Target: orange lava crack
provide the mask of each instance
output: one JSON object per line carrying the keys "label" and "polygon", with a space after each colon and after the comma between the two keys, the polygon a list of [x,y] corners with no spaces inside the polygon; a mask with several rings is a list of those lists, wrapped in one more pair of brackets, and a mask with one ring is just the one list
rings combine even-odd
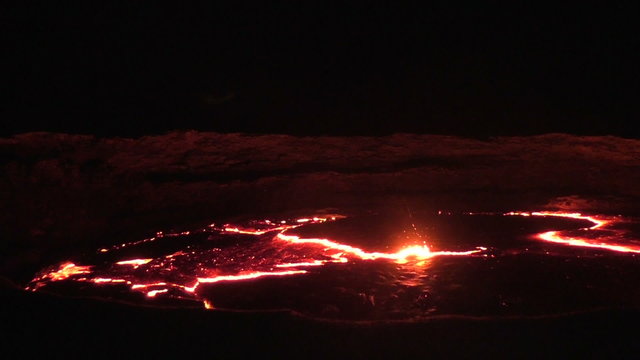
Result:
{"label": "orange lava crack", "polygon": [[[560,231],[546,231],[535,235],[535,238],[545,241],[570,246],[594,248],[627,253],[640,253],[640,246],[624,245],[611,243],[607,243],[590,239],[585,237],[576,237],[566,236]],[[602,230],[613,223],[617,222],[617,220],[607,219],[597,216],[587,216],[580,213],[550,212],[511,212],[503,214],[509,216],[527,216],[550,217],[558,217],[589,221],[594,225],[579,229],[583,231],[595,230],[597,229]]]}
{"label": "orange lava crack", "polygon": [[[33,279],[25,289],[34,291],[50,282],[66,280],[87,281],[96,284],[112,284],[123,283],[129,286],[131,290],[141,292],[150,298],[169,292],[170,287],[191,294],[196,300],[203,301],[205,308],[212,309],[214,305],[208,300],[199,299],[196,289],[202,284],[212,284],[228,281],[244,281],[263,277],[288,276],[309,273],[304,267],[319,267],[331,263],[346,263],[352,260],[386,260],[401,264],[413,261],[419,266],[429,259],[439,256],[468,256],[483,252],[487,248],[480,247],[466,251],[433,251],[426,245],[415,245],[402,248],[395,252],[369,252],[357,247],[322,238],[303,238],[299,236],[286,234],[286,231],[310,224],[319,223],[336,219],[336,217],[324,218],[315,217],[298,219],[290,222],[283,221],[273,222],[266,220],[259,224],[258,228],[242,228],[235,226],[225,225],[217,231],[254,235],[274,234],[272,241],[323,248],[323,259],[308,258],[301,261],[276,264],[267,271],[245,271],[235,274],[206,274],[206,268],[204,276],[196,276],[194,283],[192,279],[191,285],[165,282],[137,283],[123,278],[91,277],[93,266],[87,265],[77,265],[71,262],[62,263],[57,269]],[[627,253],[640,253],[640,246],[623,245],[605,242],[584,237],[566,236],[563,231],[553,230],[533,235],[540,240],[570,246],[594,248]],[[577,231],[618,231],[606,228],[611,224],[621,220],[596,216],[588,216],[577,213],[553,212],[510,212],[502,215],[511,216],[558,217],[589,221],[592,225]],[[116,261],[113,265],[130,266],[135,269],[150,263],[155,259],[147,258]],[[111,249],[124,247],[155,240],[156,238],[120,245]],[[187,254],[181,251],[163,257],[167,259]],[[181,236],[189,233],[180,233]],[[161,235],[170,236],[175,234]]]}

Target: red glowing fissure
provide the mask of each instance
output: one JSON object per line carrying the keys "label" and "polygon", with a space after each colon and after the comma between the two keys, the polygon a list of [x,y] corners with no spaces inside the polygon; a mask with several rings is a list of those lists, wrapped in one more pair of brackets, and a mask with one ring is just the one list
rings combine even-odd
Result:
{"label": "red glowing fissure", "polygon": [[[273,234],[271,240],[274,247],[302,246],[302,254],[292,261],[271,260],[276,262],[264,269],[250,269],[232,273],[222,273],[216,268],[200,267],[193,276],[183,276],[177,280],[169,280],[141,282],[138,277],[126,273],[120,277],[108,277],[95,273],[92,265],[77,265],[71,262],[64,263],[56,269],[33,279],[25,289],[34,291],[51,282],[66,280],[90,282],[96,284],[125,284],[131,291],[141,292],[151,299],[161,294],[174,294],[177,290],[180,297],[188,296],[201,302],[208,309],[215,308],[210,300],[198,296],[198,289],[202,284],[241,281],[266,277],[281,277],[309,273],[305,268],[320,267],[330,263],[346,263],[354,260],[367,261],[392,261],[398,264],[412,263],[418,266],[424,265],[426,260],[440,256],[469,256],[481,253],[487,249],[482,247],[466,251],[433,251],[426,245],[413,245],[404,247],[395,252],[369,252],[357,247],[322,238],[306,238],[287,234],[287,231],[309,224],[316,224],[335,220],[343,216],[324,217],[302,218],[289,222],[285,221],[275,222],[267,220],[257,222],[257,228],[243,228],[238,226],[226,225],[221,227],[209,226],[221,234],[228,233],[244,234],[258,236]],[[640,253],[640,247],[618,244],[596,240],[609,237],[598,237],[594,239],[564,235],[563,231],[554,230],[536,234],[537,239],[562,245],[588,247],[621,252]],[[149,272],[154,274],[174,271],[171,262],[178,258],[188,256],[193,253],[179,251],[168,255],[156,258],[140,258],[119,260],[113,264],[121,268]],[[552,212],[508,212],[505,216],[518,216],[559,217],[590,221],[593,225],[580,231],[599,231],[617,221],[615,218],[607,219],[596,216],[587,216],[576,213]],[[157,240],[158,238],[176,236],[187,236],[188,232],[174,234],[166,234],[158,233],[156,237],[100,249],[97,251],[103,253]]]}
{"label": "red glowing fissure", "polygon": [[[310,224],[316,224],[335,220],[343,216],[301,218],[289,222],[285,221],[273,222],[269,220],[258,222],[258,228],[245,228],[228,224],[218,228],[213,225],[209,227],[217,230],[221,233],[232,233],[258,236],[273,233],[271,240],[276,247],[302,245],[303,256],[297,261],[279,262],[265,270],[253,271],[249,270],[231,274],[218,274],[215,269],[204,269],[203,275],[196,275],[194,280],[181,282],[157,281],[142,283],[126,278],[99,276],[93,272],[93,266],[86,265],[80,266],[70,262],[64,263],[58,268],[32,280],[27,289],[34,291],[51,282],[63,280],[83,281],[98,284],[126,284],[132,291],[141,292],[151,298],[177,290],[184,294],[190,294],[198,299],[197,290],[201,284],[213,284],[221,282],[241,281],[266,277],[290,276],[308,273],[307,267],[320,267],[329,263],[346,263],[353,260],[389,260],[401,264],[412,262],[418,266],[425,265],[425,260],[438,256],[462,256],[476,254],[487,249],[483,248],[460,252],[448,251],[433,251],[426,245],[414,245],[405,247],[393,253],[375,252],[368,252],[362,249],[328,239],[306,238],[285,234],[289,230]],[[187,252],[179,251],[157,259],[147,258],[126,259],[115,262],[114,265],[136,269],[142,266],[153,267],[159,262],[166,267],[165,261],[173,260],[177,257],[188,256]],[[188,233],[170,234],[158,233],[156,237],[139,241],[117,245],[110,248],[102,248],[97,252],[104,253],[154,241],[159,238],[173,236],[188,235]],[[213,304],[207,299],[200,299],[206,308],[213,308]]]}
{"label": "red glowing fissure", "polygon": [[[593,248],[612,251],[628,253],[640,253],[640,246],[635,246],[627,244],[619,244],[607,241],[602,241],[602,239],[608,240],[611,238],[605,234],[594,239],[587,237],[579,237],[566,235],[563,231],[554,230],[539,233],[535,235],[537,239],[548,242],[570,246]],[[598,216],[589,216],[578,213],[552,212],[511,212],[504,214],[510,216],[556,217],[569,218],[579,220],[583,220],[591,222],[592,226],[579,229],[579,231],[586,231],[591,232],[595,230],[604,231],[605,228],[619,221],[617,218],[606,218]],[[615,233],[615,230],[609,230],[610,232]]]}
{"label": "red glowing fissure", "polygon": [[[423,265],[425,260],[437,256],[460,256],[476,254],[487,249],[483,248],[462,252],[442,251],[432,252],[426,245],[418,246],[419,245],[405,247],[394,253],[368,252],[356,247],[336,242],[328,239],[306,238],[284,234],[288,230],[293,229],[309,223],[321,223],[336,220],[337,216],[326,218],[303,218],[295,220],[294,224],[287,224],[282,221],[276,227],[264,229],[255,229],[241,228],[225,225],[222,231],[253,235],[263,235],[270,232],[279,231],[272,240],[295,244],[303,244],[318,245],[323,248],[324,254],[329,259],[313,259],[308,261],[276,264],[274,268],[299,268],[321,266],[330,263],[347,263],[352,258],[363,260],[371,260],[382,259],[393,260],[400,265],[415,260],[417,265]],[[195,283],[189,286],[180,286],[187,292],[194,293],[200,284],[208,284],[223,281],[235,281],[251,279],[268,276],[287,276],[307,273],[308,270],[299,270],[249,272],[244,274],[230,275],[221,275],[210,277],[198,277]],[[205,304],[205,308],[211,308],[211,304]],[[268,224],[274,224],[270,221],[264,222]]]}

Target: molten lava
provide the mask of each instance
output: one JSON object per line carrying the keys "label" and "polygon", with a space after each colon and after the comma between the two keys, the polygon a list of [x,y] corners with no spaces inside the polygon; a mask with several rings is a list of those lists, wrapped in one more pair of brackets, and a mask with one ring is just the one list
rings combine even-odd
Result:
{"label": "molten lava", "polygon": [[[593,248],[628,253],[640,253],[640,246],[636,246],[628,244],[619,244],[612,242],[612,238],[616,239],[620,237],[620,232],[612,229],[604,229],[608,226],[620,221],[619,219],[613,218],[606,218],[599,216],[586,216],[579,213],[551,212],[509,212],[504,215],[512,216],[558,217],[589,221],[593,224],[592,226],[578,229],[579,232],[585,232],[587,236],[579,237],[566,235],[561,231],[548,231],[536,234],[535,238],[545,241],[565,245],[572,246]],[[602,231],[605,234],[598,234],[594,240],[594,230]]]}
{"label": "molten lava", "polygon": [[73,264],[75,263],[68,262],[61,264],[57,270],[46,273],[39,277],[38,277],[31,281],[36,285],[30,289],[35,290],[44,285],[48,282],[55,281],[59,281],[68,279],[77,275],[87,274],[91,274],[91,266],[80,266]]}
{"label": "molten lava", "polygon": [[[348,258],[344,257],[345,253],[363,260],[373,260],[382,259],[393,260],[398,263],[406,263],[412,259],[417,260],[422,260],[437,256],[444,256],[442,255],[454,256],[471,255],[487,249],[485,248],[480,248],[473,250],[462,252],[441,251],[433,252],[426,245],[420,246],[416,245],[403,248],[394,253],[371,252],[367,252],[359,248],[325,239],[312,238],[308,239],[295,236],[287,235],[280,233],[275,237],[281,240],[295,244],[309,244],[320,245],[327,251],[331,250],[336,252],[330,257],[337,258],[331,262],[347,262]],[[305,266],[313,266],[317,265],[317,260],[316,262]]]}
{"label": "molten lava", "polygon": [[[488,256],[486,246],[464,251],[435,250],[426,245],[407,245],[393,252],[368,251],[358,247],[326,238],[309,238],[291,234],[290,230],[344,218],[340,216],[326,217],[314,217],[275,221],[268,220],[252,221],[246,226],[227,224],[220,226],[213,224],[196,232],[157,233],[155,237],[98,249],[92,265],[78,265],[74,262],[69,261],[41,273],[28,284],[27,289],[35,291],[58,282],[90,283],[94,286],[112,286],[148,300],[160,298],[195,300],[208,309],[215,308],[212,299],[205,295],[210,287],[217,287],[221,283],[244,282],[260,278],[277,278],[321,272],[324,265],[333,264],[340,267],[345,263],[362,264],[368,262],[400,268],[408,264],[416,271],[400,281],[399,285],[411,287],[421,283],[420,276],[429,260],[436,257]],[[555,217],[587,221],[593,225],[572,231],[550,230],[535,235],[536,239],[557,244],[601,249],[629,253],[640,253],[640,246],[620,243],[621,231],[611,227],[621,219],[560,212],[511,212],[497,215],[532,217]],[[132,248],[139,257],[123,256],[113,261],[119,252]],[[363,295],[363,299],[371,304],[378,303],[371,295]],[[192,239],[200,239],[199,242],[180,243]],[[150,245],[155,247],[153,252],[145,252]],[[165,253],[156,249],[166,249]]]}
{"label": "molten lava", "polygon": [[131,260],[125,260],[117,262],[116,261],[116,265],[131,265],[134,267],[135,267],[146,264],[152,261],[154,259],[133,259]]}
{"label": "molten lava", "polygon": [[[401,264],[415,261],[416,265],[424,265],[424,260],[439,256],[464,256],[476,254],[487,249],[483,248],[460,252],[446,251],[433,251],[426,245],[415,245],[404,247],[393,253],[369,252],[359,248],[327,239],[307,238],[285,234],[289,230],[312,224],[317,224],[342,218],[341,216],[301,218],[290,221],[275,222],[268,220],[254,222],[252,227],[243,227],[227,224],[217,229],[214,224],[204,231],[225,235],[226,233],[259,236],[273,234],[270,241],[273,247],[280,250],[286,258],[269,258],[253,260],[247,263],[252,269],[241,266],[235,274],[213,266],[204,266],[204,262],[209,261],[207,250],[201,253],[180,251],[156,258],[141,258],[121,260],[117,261],[105,271],[93,270],[94,266],[78,266],[69,262],[34,279],[26,288],[33,290],[52,282],[66,280],[99,284],[127,284],[132,291],[141,292],[149,298],[170,293],[169,289],[178,290],[184,296],[191,296],[199,299],[197,289],[202,284],[212,284],[223,282],[243,281],[265,277],[280,277],[304,274],[308,273],[307,267],[320,267],[329,263],[345,263],[356,260],[366,261],[381,260],[389,260]],[[156,237],[100,249],[97,253],[103,253],[152,242],[165,238],[188,236],[188,231],[176,234],[158,233]],[[184,261],[192,268],[188,271],[180,270],[175,264]],[[200,299],[207,309],[213,307],[210,300]],[[232,257],[227,265],[232,268],[236,261]],[[145,276],[141,276],[133,270],[142,270]],[[288,250],[288,245],[299,245],[294,248]],[[152,281],[141,282],[141,277]],[[131,268],[133,272],[123,270],[127,267]],[[249,254],[252,260],[256,257]],[[174,274],[169,276],[162,274]]]}

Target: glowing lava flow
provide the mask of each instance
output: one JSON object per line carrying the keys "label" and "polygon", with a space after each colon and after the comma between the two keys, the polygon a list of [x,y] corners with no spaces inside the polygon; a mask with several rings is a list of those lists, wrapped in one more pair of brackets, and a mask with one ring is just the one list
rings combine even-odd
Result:
{"label": "glowing lava flow", "polygon": [[131,259],[133,260],[128,260],[116,262],[116,265],[131,265],[134,267],[138,267],[138,266],[146,264],[152,261],[154,259]]}
{"label": "glowing lava flow", "polygon": [[[67,262],[33,279],[26,288],[35,291],[50,283],[60,281],[90,282],[97,285],[124,284],[132,291],[140,292],[150,299],[162,294],[169,296],[173,294],[202,301],[197,290],[200,285],[251,280],[266,277],[284,277],[309,273],[305,268],[320,267],[332,263],[339,264],[354,261],[369,261],[384,260],[402,264],[411,262],[420,267],[425,260],[440,256],[468,256],[483,252],[487,248],[481,247],[466,251],[434,251],[426,245],[415,245],[402,248],[395,252],[369,252],[357,247],[324,238],[304,238],[286,232],[301,227],[335,220],[341,216],[304,218],[275,222],[268,220],[250,222],[248,227],[227,224],[220,227],[213,225],[199,232],[184,232],[172,234],[158,233],[156,237],[118,245],[108,249],[99,249],[98,254],[133,247],[144,247],[182,237],[195,236],[199,233],[214,237],[244,235],[256,236],[253,242],[245,243],[246,247],[230,248],[228,256],[208,248],[176,251],[164,256],[127,259],[113,262],[99,261],[94,265],[77,265],[72,262]],[[609,240],[622,238],[619,230],[606,228],[620,219],[561,212],[511,212],[504,214],[509,216],[556,217],[588,221],[593,225],[572,232],[570,237],[565,231],[555,230],[543,232],[535,235],[537,239],[558,244],[601,249],[630,253],[640,253],[640,246],[623,245]],[[577,232],[587,232],[585,236],[579,237],[573,235]],[[207,307],[214,307],[209,301]]]}
{"label": "glowing lava flow", "polygon": [[195,292],[196,288],[201,284],[208,284],[215,283],[223,281],[236,281],[254,279],[267,276],[284,276],[308,273],[304,270],[292,270],[290,271],[264,272],[252,272],[244,274],[234,275],[224,275],[212,277],[208,277],[198,278],[196,282],[193,286],[189,287],[184,287],[185,291],[191,292]]}
{"label": "glowing lava flow", "polygon": [[[554,230],[540,233],[534,236],[541,240],[554,243],[571,246],[594,248],[627,253],[640,253],[640,246],[624,245],[599,241],[585,237],[575,237],[563,235],[561,231]],[[558,217],[590,221],[593,225],[589,227],[578,229],[582,231],[601,230],[617,220],[613,219],[605,219],[595,216],[588,216],[577,213],[551,212],[510,212],[503,215],[512,216],[527,216],[550,217]]]}
{"label": "glowing lava flow", "polygon": [[37,278],[32,281],[36,283],[36,288],[40,286],[45,284],[46,281],[58,281],[65,280],[76,275],[87,274],[91,274],[91,266],[78,266],[71,262],[67,262],[60,265],[59,269],[55,271],[50,272],[42,276]]}
{"label": "glowing lava flow", "polygon": [[[65,280],[80,282],[89,282],[97,285],[124,284],[132,291],[142,293],[148,298],[154,298],[162,294],[169,297],[190,298],[203,302],[205,308],[214,308],[212,303],[198,295],[198,288],[203,284],[244,281],[266,277],[284,277],[309,273],[303,268],[318,267],[331,263],[346,263],[353,260],[389,260],[401,264],[414,261],[417,266],[424,265],[424,260],[439,256],[458,256],[471,255],[487,250],[483,248],[460,252],[446,251],[433,251],[425,245],[408,246],[394,253],[368,252],[359,248],[327,239],[307,238],[285,234],[291,229],[335,220],[343,216],[302,218],[286,221],[273,222],[268,220],[250,222],[248,228],[227,224],[217,228],[214,223],[199,233],[216,237],[221,236],[249,235],[259,237],[247,244],[248,248],[230,248],[230,257],[206,248],[198,250],[180,251],[154,258],[137,258],[116,261],[110,264],[106,261],[97,261],[103,265],[81,266],[68,262],[32,280],[26,289],[35,291],[48,283]],[[194,236],[198,233],[182,232],[173,234],[158,233],[156,237],[97,250],[97,254],[138,246],[143,247],[184,236]],[[275,251],[281,255],[256,258],[256,254],[266,250]]]}
{"label": "glowing lava flow", "polygon": [[[393,260],[397,263],[403,264],[413,260],[419,261],[438,256],[462,256],[475,254],[487,250],[481,246],[475,250],[461,252],[443,251],[432,252],[426,245],[406,247],[395,253],[369,252],[352,246],[335,242],[328,239],[306,238],[284,234],[285,231],[301,226],[306,223],[318,223],[327,221],[327,219],[315,217],[311,219],[303,218],[294,221],[299,225],[285,225],[263,230],[247,229],[240,229],[236,227],[224,226],[223,231],[245,234],[261,235],[274,231],[279,231],[274,239],[294,244],[304,244],[319,245],[323,247],[324,251],[333,250],[333,254],[326,254],[330,259],[278,264],[275,268],[294,268],[324,265],[328,263],[345,263],[349,261],[347,254],[362,260],[373,260],[382,259]],[[285,276],[308,273],[306,270],[291,270],[285,271],[253,272],[235,275],[223,275],[211,277],[199,277],[194,285],[187,287],[183,287],[185,291],[194,292],[200,284],[208,284],[223,281],[235,281],[259,278],[266,276]],[[332,216],[332,220],[337,219]]]}
{"label": "glowing lava flow", "polygon": [[[362,260],[371,260],[382,259],[393,260],[399,263],[406,263],[411,259],[422,260],[438,256],[454,256],[471,255],[487,249],[485,248],[480,248],[473,250],[462,252],[441,251],[433,252],[425,245],[421,246],[412,246],[404,248],[395,253],[367,252],[359,248],[344,244],[341,244],[327,239],[307,238],[301,238],[297,236],[287,235],[280,233],[275,238],[294,244],[311,244],[323,246],[327,250],[333,250],[338,252],[330,256],[335,258],[340,262],[347,262],[348,260],[344,255],[345,253],[356,257]],[[317,262],[309,263],[305,266],[314,266],[319,265]]]}
{"label": "glowing lava flow", "polygon": [[[490,264],[504,259],[493,259],[500,251],[488,253],[483,246],[464,251],[449,251],[432,248],[425,244],[404,246],[388,252],[367,250],[352,243],[339,242],[333,235],[305,235],[297,230],[321,231],[330,234],[353,234],[353,225],[370,224],[357,221],[313,229],[316,225],[342,217],[336,216],[310,217],[277,221],[263,220],[250,221],[242,226],[234,224],[210,225],[203,229],[188,232],[158,233],[152,238],[110,246],[43,270],[26,286],[26,290],[80,293],[134,301],[171,305],[203,307],[207,309],[282,308],[340,315],[357,306],[376,317],[388,310],[393,318],[399,313],[413,314],[415,310],[429,315],[437,306],[431,291],[448,291],[448,284],[460,284],[458,271],[449,271],[459,264],[473,270],[480,259]],[[564,212],[511,212],[507,213],[482,213],[493,217],[513,216],[549,218],[538,222],[536,226],[550,226],[543,231],[534,235],[535,239],[555,244],[636,254],[640,252],[640,243],[632,237],[638,232],[632,227],[614,226],[621,223],[637,224],[632,218],[593,216]],[[431,262],[433,258],[442,256],[472,256],[475,260]],[[584,221],[570,230],[561,230],[550,225],[561,221],[550,221],[552,217],[566,219],[563,229],[571,228],[572,220]],[[359,240],[368,234],[385,233],[386,228],[373,228],[357,233]],[[520,228],[506,227],[506,236],[519,236]],[[257,283],[250,282],[259,278],[284,279]],[[484,245],[500,250],[490,239]],[[299,282],[290,277],[306,274]],[[311,300],[298,301],[298,295]],[[584,253],[575,249],[567,254]],[[419,236],[417,227],[412,224],[414,230]],[[498,247],[508,242],[500,241]]]}

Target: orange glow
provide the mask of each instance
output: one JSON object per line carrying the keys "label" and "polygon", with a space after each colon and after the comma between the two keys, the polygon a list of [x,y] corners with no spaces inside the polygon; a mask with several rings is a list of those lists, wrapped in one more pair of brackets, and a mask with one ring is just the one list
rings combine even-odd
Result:
{"label": "orange glow", "polygon": [[232,275],[223,275],[211,277],[199,277],[194,285],[190,287],[184,287],[185,290],[189,292],[195,292],[196,288],[201,284],[206,283],[206,284],[215,283],[223,281],[238,281],[245,280],[254,279],[267,276],[284,276],[308,273],[304,270],[290,270],[288,271],[264,272],[252,272],[244,274]]}
{"label": "orange glow", "polygon": [[211,301],[210,301],[206,299],[204,300],[203,301],[204,308],[209,310],[214,309],[214,307]]}
{"label": "orange glow", "polygon": [[43,278],[47,278],[52,281],[56,281],[63,280],[75,275],[83,274],[87,274],[91,273],[91,266],[79,266],[69,262],[69,263],[62,264],[58,270],[45,275]]}
{"label": "orange glow", "polygon": [[315,266],[320,266],[325,264],[325,261],[319,260],[312,260],[314,261],[307,262],[289,263],[276,265],[276,267],[284,268],[293,267]]}
{"label": "orange glow", "polygon": [[[270,232],[279,231],[284,231],[299,227],[305,224],[310,223],[322,223],[331,220],[331,221],[335,220],[339,218],[344,218],[340,215],[334,215],[326,218],[323,217],[301,218],[294,220],[295,225],[287,225],[287,221],[283,220],[279,222],[282,225],[278,226],[272,226],[273,222],[269,220],[263,220],[262,223],[269,226],[271,226],[266,229],[261,229],[241,228],[227,224],[221,229],[226,232],[232,232],[241,234],[256,235],[262,235]],[[214,226],[213,224],[209,226]]]}
{"label": "orange glow", "polygon": [[[426,260],[436,256],[462,256],[475,254],[487,249],[483,248],[461,252],[445,251],[433,251],[426,245],[407,246],[393,253],[377,252],[368,252],[359,248],[327,239],[303,238],[292,235],[287,235],[286,231],[311,224],[315,224],[342,218],[339,214],[328,217],[313,217],[296,219],[288,221],[274,221],[268,220],[252,222],[255,228],[243,228],[226,224],[220,228],[210,225],[211,231],[252,235],[273,234],[272,245],[279,249],[290,244],[303,244],[312,246],[317,249],[303,248],[294,251],[288,262],[276,259],[259,259],[254,270],[241,268],[238,273],[221,274],[218,269],[199,266],[195,272],[178,274],[177,280],[144,283],[135,280],[138,275],[121,269],[112,269],[119,277],[110,277],[104,272],[100,276],[76,278],[72,280],[91,282],[95,284],[106,284],[127,283],[132,291],[144,293],[147,297],[152,298],[160,294],[168,293],[170,289],[188,293],[197,300],[201,300],[207,309],[213,308],[212,302],[200,298],[196,291],[201,284],[212,284],[223,282],[244,281],[266,277],[284,277],[309,273],[304,267],[319,267],[331,263],[346,263],[353,259],[368,260],[390,260],[402,265],[410,261],[419,266],[427,264]],[[62,265],[58,270],[33,280],[30,286],[36,289],[51,281],[64,280],[75,275],[92,273],[91,266],[78,266],[69,262]],[[147,270],[149,278],[160,276],[165,272],[174,270],[172,263],[174,257],[181,256],[188,260],[197,254],[193,251],[186,252],[181,250],[158,258],[157,266]],[[107,249],[103,248],[98,252],[105,252],[153,241],[160,237],[186,235],[190,233],[184,232],[179,234],[170,234],[158,233],[157,237],[118,245]],[[135,269],[155,260],[151,258],[138,258],[117,261],[111,265],[120,267],[129,266]],[[276,261],[270,263],[260,264],[263,260]],[[154,273],[161,270],[163,273]]]}
{"label": "orange glow", "polygon": [[470,255],[481,252],[483,249],[479,249],[462,252],[440,251],[432,252],[426,245],[420,246],[418,245],[406,247],[395,253],[367,252],[359,248],[348,245],[335,242],[328,239],[310,238],[301,238],[297,236],[287,235],[280,233],[276,237],[281,240],[296,244],[311,244],[323,246],[327,250],[335,250],[341,252],[333,255],[339,259],[345,259],[339,262],[346,262],[346,258],[342,256],[343,252],[349,254],[363,260],[372,260],[381,259],[394,260],[398,263],[406,263],[411,259],[422,260],[437,256],[447,255],[448,256],[457,256]]}
{"label": "orange glow", "polygon": [[[58,270],[47,273],[39,277],[34,278],[25,288],[27,290],[35,291],[46,284],[46,282],[51,281],[59,281],[68,279],[76,275],[89,274],[91,273],[91,266],[82,266],[76,265],[71,262],[66,262],[59,266]],[[87,278],[80,278],[82,279],[76,279],[79,281],[83,281]]]}
{"label": "orange glow", "polygon": [[150,291],[147,293],[147,297],[154,297],[158,294],[160,293],[164,293],[168,292],[168,289],[162,289],[160,290],[154,290]]}
{"label": "orange glow", "polygon": [[290,225],[292,226],[282,226],[268,229],[264,230],[248,229],[241,229],[237,227],[224,226],[223,231],[228,232],[232,232],[241,234],[256,235],[261,235],[265,234],[269,232],[285,230],[295,227],[296,226]]}
{"label": "orange glow", "polygon": [[594,216],[586,216],[579,213],[550,212],[509,212],[504,215],[523,216],[539,216],[546,217],[544,216],[556,217],[569,218],[589,221],[595,224],[587,229],[596,229],[604,226],[610,223],[610,221],[598,218]]}
{"label": "orange glow", "polygon": [[[51,282],[65,280],[81,283],[80,290],[90,285],[101,288],[112,285],[118,286],[118,291],[129,289],[141,298],[163,298],[195,301],[206,309],[214,309],[213,300],[205,298],[215,292],[204,288],[223,282],[242,282],[268,277],[287,277],[323,271],[322,267],[352,262],[357,264],[363,261],[378,261],[398,264],[396,268],[403,271],[414,271],[416,275],[424,273],[423,266],[429,266],[433,258],[440,256],[494,256],[481,246],[464,251],[449,251],[433,249],[426,244],[404,246],[388,252],[380,251],[370,251],[329,238],[307,238],[292,234],[291,230],[342,218],[338,215],[327,217],[307,217],[296,219],[250,221],[247,228],[230,224],[219,226],[213,224],[202,230],[212,242],[192,244],[186,240],[182,250],[175,249],[172,245],[167,252],[154,258],[126,258],[114,262],[112,256],[105,257],[102,253],[150,242],[162,237],[187,236],[199,232],[159,233],[156,237],[99,249],[93,256],[97,256],[96,265],[77,265],[70,261],[41,273],[28,284],[25,289],[35,291]],[[531,217],[552,217],[585,221],[584,227],[569,231],[549,229],[534,235],[537,240],[563,245],[614,251],[622,253],[640,253],[640,245],[635,246],[621,243],[625,240],[624,231],[614,225],[625,220],[618,218],[567,212],[510,212],[496,215]],[[217,239],[235,239],[241,237],[235,234],[243,234],[255,236],[228,246],[226,241],[216,244]],[[411,279],[402,281],[405,285],[417,287],[420,283]],[[414,230],[418,233],[416,226],[412,224]]]}
{"label": "orange glow", "polygon": [[[586,237],[573,237],[563,235],[561,231],[546,231],[535,235],[535,237],[541,240],[554,243],[571,246],[594,248],[627,253],[640,253],[640,246],[623,245],[619,244],[603,242],[602,240],[591,239]],[[588,216],[577,213],[553,212],[511,212],[504,215],[522,216],[559,217],[590,221],[593,225],[589,227],[579,229],[580,231],[603,230],[609,225],[616,222],[616,220],[604,219],[597,216]],[[607,239],[607,236],[603,236],[602,239]],[[615,232],[613,229],[609,231]]]}
{"label": "orange glow", "polygon": [[253,279],[266,276],[283,276],[297,274],[302,274],[308,272],[304,270],[295,270],[291,271],[269,272],[253,272],[245,274],[233,275],[224,275],[212,277],[197,278],[198,283],[214,283],[222,281],[233,281],[242,280]]}
{"label": "orange glow", "polygon": [[135,267],[137,267],[141,265],[146,264],[152,261],[154,259],[131,259],[133,260],[128,260],[116,262],[117,265],[132,265]]}
{"label": "orange glow", "polygon": [[635,253],[640,253],[640,247],[627,246],[603,243],[598,243],[591,240],[562,236],[556,231],[549,231],[537,235],[538,238],[545,241],[563,244],[565,245],[596,248],[620,252]]}
{"label": "orange glow", "polygon": [[143,284],[136,284],[132,285],[131,289],[138,289],[151,287],[160,286],[165,286],[168,284],[164,282],[157,282],[159,283]]}
{"label": "orange glow", "polygon": [[123,279],[119,279],[103,278],[94,278],[92,281],[92,282],[97,283],[127,283],[127,281]]}

